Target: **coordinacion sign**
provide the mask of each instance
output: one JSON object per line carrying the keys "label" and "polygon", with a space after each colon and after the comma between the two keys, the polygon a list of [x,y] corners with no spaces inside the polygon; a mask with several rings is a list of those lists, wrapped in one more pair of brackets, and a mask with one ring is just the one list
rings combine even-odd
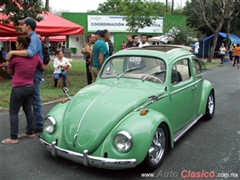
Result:
{"label": "coordinacion sign", "polygon": [[[126,22],[123,18],[123,16],[116,16],[98,15],[88,15],[88,31],[91,32],[95,32],[95,31],[100,29],[101,30],[106,29],[110,31],[111,32],[127,32],[128,27],[129,28],[126,24]],[[155,19],[157,20],[153,20],[153,25],[138,30],[139,33],[162,33],[163,31],[163,18],[161,17],[159,17]]]}

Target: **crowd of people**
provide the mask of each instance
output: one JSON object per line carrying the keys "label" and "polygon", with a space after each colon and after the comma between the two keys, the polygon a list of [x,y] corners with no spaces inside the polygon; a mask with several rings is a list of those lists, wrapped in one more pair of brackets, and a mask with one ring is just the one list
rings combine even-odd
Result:
{"label": "crowd of people", "polygon": [[86,68],[87,80],[88,84],[95,82],[100,69],[106,59],[113,54],[114,48],[113,49],[113,44],[110,39],[110,33],[108,30],[104,29],[105,30],[97,30],[96,32],[89,35],[89,42],[82,48],[81,53],[84,54],[85,59],[86,63]]}
{"label": "crowd of people", "polygon": [[240,56],[240,44],[231,44],[228,50],[224,45],[224,44],[223,42],[220,48],[219,47],[219,51],[221,58],[221,64],[223,64],[225,55],[227,54],[225,53],[229,53],[229,58],[231,62],[233,67],[236,65],[237,65],[238,70],[240,67],[239,68],[240,64],[239,66]]}
{"label": "crowd of people", "polygon": [[[31,138],[35,137],[35,133],[43,132],[43,123],[42,104],[40,96],[40,86],[45,68],[45,65],[49,63],[50,59],[49,50],[41,41],[41,37],[39,37],[35,31],[36,27],[36,21],[32,18],[28,17],[22,20],[19,20],[19,24],[22,24],[21,28],[24,35],[18,36],[16,42],[16,50],[12,50],[7,52],[3,47],[0,52],[0,62],[9,61],[7,71],[10,75],[14,74],[12,81],[12,88],[10,98],[10,106],[9,110],[10,118],[10,137],[2,140],[2,143],[9,144],[15,144],[19,142],[17,138]],[[102,30],[97,30],[96,32],[89,35],[89,40],[82,49],[81,52],[84,56],[86,64],[86,71],[87,83],[90,84],[95,82],[98,74],[105,60],[113,54],[114,52],[113,44],[110,39],[110,32],[106,29]],[[67,58],[64,57],[64,53],[62,48],[60,45],[59,48],[56,52],[56,57],[53,63],[54,70],[53,75],[54,84],[53,87],[57,87],[59,78],[62,77],[64,88],[66,85],[66,71],[71,65]],[[126,40],[122,44],[122,49],[148,46],[148,36],[144,34],[141,35],[141,40],[139,41],[138,35],[134,35],[126,34]],[[224,44],[220,47],[221,61],[222,64],[225,53],[229,52],[231,62],[233,66],[239,65],[240,52],[240,48],[239,44],[230,46],[229,50],[225,49]],[[21,106],[26,116],[26,120],[27,124],[25,133],[19,134],[18,129],[19,120],[18,115]]]}
{"label": "crowd of people", "polygon": [[139,40],[138,35],[132,35],[132,36],[129,34],[126,35],[127,44],[126,41],[123,41],[122,45],[122,49],[130,48],[135,47],[141,47],[151,45],[147,42],[148,40],[148,36],[144,34],[141,35],[141,39],[140,43]]}
{"label": "crowd of people", "polygon": [[[111,42],[110,37],[110,33],[108,30],[104,29],[105,30],[98,30],[94,33],[89,34],[89,40],[82,49],[81,52],[84,56],[84,57],[86,64],[86,71],[87,83],[90,84],[96,81],[96,78],[103,63],[106,59],[114,53],[113,43]],[[127,44],[124,40],[122,44],[122,49],[130,48],[135,47],[140,47],[147,46],[150,44],[146,41],[148,40],[148,36],[144,34],[141,35],[141,40],[139,43],[139,39],[137,34],[132,36],[129,34],[126,35]]]}

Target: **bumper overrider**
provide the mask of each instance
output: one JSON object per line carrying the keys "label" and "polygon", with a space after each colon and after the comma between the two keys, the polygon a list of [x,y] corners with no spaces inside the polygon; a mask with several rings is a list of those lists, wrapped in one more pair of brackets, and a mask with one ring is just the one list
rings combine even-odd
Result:
{"label": "bumper overrider", "polygon": [[119,159],[105,158],[92,156],[88,155],[88,150],[84,150],[83,153],[84,154],[74,152],[72,151],[63,149],[57,146],[55,141],[51,143],[51,144],[43,140],[41,136],[39,134],[38,138],[38,142],[47,150],[50,151],[53,156],[60,156],[62,157],[78,163],[80,163],[86,166],[100,167],[107,168],[114,168],[119,169],[134,168],[136,165],[136,159]]}

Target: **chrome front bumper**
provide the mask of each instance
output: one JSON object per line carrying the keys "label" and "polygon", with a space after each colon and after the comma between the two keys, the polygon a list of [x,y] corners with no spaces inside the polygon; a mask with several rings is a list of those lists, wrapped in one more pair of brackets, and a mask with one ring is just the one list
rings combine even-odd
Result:
{"label": "chrome front bumper", "polygon": [[60,156],[75,162],[80,163],[86,166],[100,167],[112,169],[121,169],[134,168],[136,165],[136,159],[120,159],[104,158],[92,156],[88,155],[88,150],[84,150],[83,154],[63,149],[57,146],[56,147],[56,142],[54,142],[51,144],[43,140],[41,136],[39,134],[38,139],[38,141],[43,147],[49,151],[50,151],[53,156]]}

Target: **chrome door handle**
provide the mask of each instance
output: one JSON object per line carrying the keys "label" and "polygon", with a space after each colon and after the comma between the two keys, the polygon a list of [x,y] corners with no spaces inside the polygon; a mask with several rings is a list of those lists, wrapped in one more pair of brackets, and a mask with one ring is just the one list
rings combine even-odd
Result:
{"label": "chrome door handle", "polygon": [[197,85],[193,85],[192,88],[192,90],[195,90],[197,87]]}

